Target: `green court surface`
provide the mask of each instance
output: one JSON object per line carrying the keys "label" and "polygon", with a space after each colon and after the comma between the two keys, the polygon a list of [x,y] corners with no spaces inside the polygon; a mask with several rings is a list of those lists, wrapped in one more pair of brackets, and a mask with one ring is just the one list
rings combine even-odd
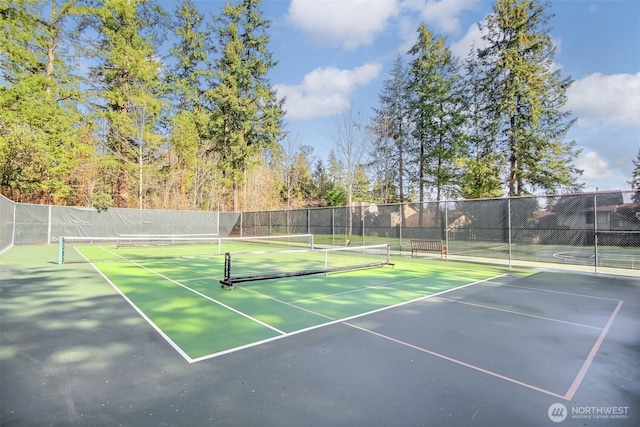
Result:
{"label": "green court surface", "polygon": [[[222,288],[220,284],[224,271],[224,255],[168,255],[170,248],[148,249],[143,256],[132,248],[119,251],[117,260],[101,261],[104,250],[113,252],[117,250],[89,246],[77,249],[89,261],[96,259],[92,264],[117,291],[190,363],[270,340],[276,339],[408,302],[470,284],[488,280],[506,274],[507,269],[493,266],[393,257],[391,265],[325,274],[245,282],[235,285],[233,289]],[[265,252],[257,262],[262,265],[293,264],[304,270],[304,254]],[[523,270],[510,269],[508,274],[529,274]]]}
{"label": "green court surface", "polygon": [[[58,264],[56,245],[16,246],[0,255],[0,425],[6,426],[43,425],[214,425],[230,426],[425,425],[451,426],[470,425],[557,425],[550,410],[562,404],[566,415],[588,408],[616,408],[624,418],[603,420],[567,418],[562,425],[595,425],[638,426],[639,379],[640,282],[634,278],[556,270],[519,269],[457,261],[391,256],[392,266],[260,281],[236,282],[233,289],[221,288],[225,255],[195,254],[197,248],[81,246],[74,250],[78,262]],[[263,252],[259,267],[278,265],[304,267],[299,254]]]}

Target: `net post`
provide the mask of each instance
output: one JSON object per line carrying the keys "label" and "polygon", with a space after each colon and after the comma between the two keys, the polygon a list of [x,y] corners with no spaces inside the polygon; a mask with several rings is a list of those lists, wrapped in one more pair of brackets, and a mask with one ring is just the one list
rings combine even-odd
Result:
{"label": "net post", "polygon": [[64,237],[62,236],[59,237],[58,250],[58,264],[61,265],[64,263]]}
{"label": "net post", "polygon": [[234,284],[230,281],[231,277],[231,254],[228,252],[225,253],[224,270],[224,279],[220,281],[221,285],[222,288],[227,287],[232,289]]}

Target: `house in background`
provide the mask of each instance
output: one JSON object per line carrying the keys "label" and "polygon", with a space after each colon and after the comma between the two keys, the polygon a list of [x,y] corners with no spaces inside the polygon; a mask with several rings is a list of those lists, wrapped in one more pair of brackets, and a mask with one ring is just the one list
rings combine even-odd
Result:
{"label": "house in background", "polygon": [[[536,226],[541,232],[542,243],[553,243],[560,240],[566,240],[566,234],[570,233],[571,240],[576,244],[593,244],[596,230],[598,234],[598,243],[603,245],[626,246],[640,246],[640,203],[632,200],[629,193],[611,192],[612,193],[584,194],[562,196],[544,215],[540,215]],[[557,234],[562,232],[563,236]]]}

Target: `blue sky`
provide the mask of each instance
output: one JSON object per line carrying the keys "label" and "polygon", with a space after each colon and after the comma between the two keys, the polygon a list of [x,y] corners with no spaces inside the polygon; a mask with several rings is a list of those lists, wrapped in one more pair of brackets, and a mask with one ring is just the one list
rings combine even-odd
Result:
{"label": "blue sky", "polygon": [[[395,59],[414,43],[418,26],[423,21],[433,33],[447,38],[449,46],[456,55],[466,58],[473,40],[480,44],[478,23],[491,12],[493,1],[471,0],[264,0],[262,6],[264,16],[272,21],[269,47],[279,64],[270,72],[270,78],[279,95],[286,96],[286,123],[292,139],[298,144],[313,146],[315,158],[326,159],[332,146],[330,135],[335,116],[350,108],[368,118],[378,103],[378,95]],[[565,0],[551,2],[547,11],[555,16],[550,20],[551,34],[557,48],[555,63],[564,77],[572,77],[575,81],[569,90],[567,107],[578,120],[566,139],[576,141],[582,152],[575,165],[585,170],[580,182],[585,182],[585,190],[628,189],[634,160],[640,147],[640,1],[596,1]],[[219,1],[194,0],[203,13],[217,12],[225,2]]]}

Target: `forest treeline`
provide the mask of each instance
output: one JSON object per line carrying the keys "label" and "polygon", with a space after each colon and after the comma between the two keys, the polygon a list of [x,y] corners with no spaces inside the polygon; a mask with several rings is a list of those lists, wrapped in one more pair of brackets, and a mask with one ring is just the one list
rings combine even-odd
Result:
{"label": "forest treeline", "polygon": [[[86,206],[235,211],[310,206],[337,206],[359,201],[382,203],[520,195],[535,191],[578,191],[580,171],[573,166],[579,151],[565,136],[575,120],[564,107],[570,80],[553,67],[554,47],[550,33],[548,4],[537,0],[496,0],[491,14],[480,24],[483,36],[482,48],[473,48],[466,58],[454,57],[445,39],[420,24],[411,50],[397,57],[378,95],[378,104],[369,112],[348,111],[336,116],[326,134],[331,153],[328,159],[316,158],[311,148],[286,131],[284,105],[269,79],[269,71],[279,64],[269,49],[269,21],[263,17],[260,0],[243,0],[226,3],[215,14],[202,15],[192,0],[171,3],[139,0],[0,0],[0,191],[17,202]],[[160,5],[176,5],[174,10],[163,9]]]}

